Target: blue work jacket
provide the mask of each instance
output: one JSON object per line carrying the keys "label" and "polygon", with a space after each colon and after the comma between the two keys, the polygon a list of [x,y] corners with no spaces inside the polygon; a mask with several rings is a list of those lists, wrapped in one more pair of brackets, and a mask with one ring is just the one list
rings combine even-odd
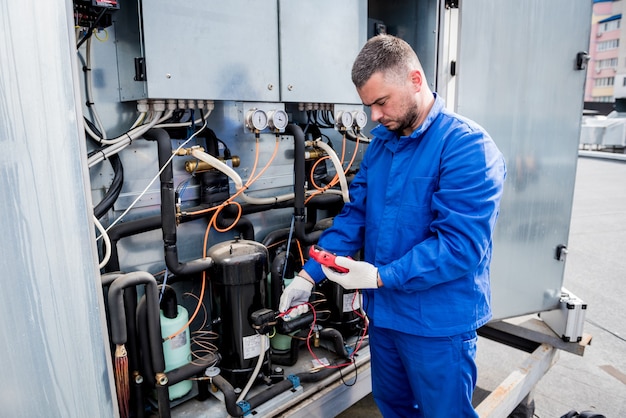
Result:
{"label": "blue work jacket", "polygon": [[[416,335],[435,337],[454,335],[476,329],[491,319],[489,270],[492,252],[492,234],[495,226],[506,173],[504,158],[486,131],[475,123],[445,109],[443,100],[435,94],[435,101],[425,121],[409,136],[400,136],[380,125],[371,131],[374,137],[365,154],[359,170],[350,186],[350,200],[335,218],[332,226],[321,235],[318,245],[339,255],[353,255],[363,247],[364,260],[378,267],[383,287],[364,291],[364,308],[375,325]],[[317,262],[310,260],[303,266],[316,282],[323,280],[324,274]]]}

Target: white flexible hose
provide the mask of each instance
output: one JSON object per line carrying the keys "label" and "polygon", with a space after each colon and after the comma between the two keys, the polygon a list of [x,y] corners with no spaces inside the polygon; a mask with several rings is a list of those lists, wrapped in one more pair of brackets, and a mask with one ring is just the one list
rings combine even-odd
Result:
{"label": "white flexible hose", "polygon": [[205,162],[211,166],[224,174],[232,180],[235,184],[236,190],[240,190],[243,186],[242,178],[232,168],[222,161],[215,157],[197,148],[192,150],[191,155],[200,160]]}
{"label": "white flexible hose", "polygon": [[[236,191],[239,191],[244,188],[242,180],[238,173],[224,162],[199,149],[194,149],[191,154],[196,158],[207,163],[230,178],[235,184]],[[295,198],[293,193],[272,197],[266,197],[260,198],[248,196],[244,193],[241,193],[241,199],[248,203],[258,205],[272,204],[289,200]]]}
{"label": "white flexible hose", "polygon": [[254,370],[251,376],[246,385],[237,399],[237,403],[238,403],[244,400],[248,392],[252,386],[258,375],[264,359],[266,349],[265,345],[267,336],[263,335],[260,335],[260,353]]}
{"label": "white flexible hose", "polygon": [[110,238],[102,225],[97,218],[93,216],[95,226],[99,231],[103,239],[103,245],[105,252],[103,259],[99,265],[100,270],[109,262],[111,255],[111,243]]}
{"label": "white flexible hose", "polygon": [[319,139],[314,141],[314,146],[318,147],[324,150],[331,159],[336,171],[339,180],[341,191],[342,196],[345,203],[349,202],[349,195],[348,186],[344,171],[340,161],[336,153],[330,146]]}

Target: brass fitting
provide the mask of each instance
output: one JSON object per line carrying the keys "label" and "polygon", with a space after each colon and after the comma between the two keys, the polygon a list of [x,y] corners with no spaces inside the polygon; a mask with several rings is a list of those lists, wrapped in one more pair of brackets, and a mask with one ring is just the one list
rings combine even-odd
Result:
{"label": "brass fitting", "polygon": [[204,152],[203,148],[199,146],[193,146],[190,148],[182,148],[174,151],[172,152],[176,155],[181,156],[191,155],[193,150],[199,150]]}
{"label": "brass fitting", "polygon": [[[189,173],[196,172],[200,172],[207,171],[215,168],[209,164],[203,161],[195,160],[190,160],[185,162],[185,170]],[[231,156],[231,162],[233,167],[238,167],[240,164],[240,158],[237,156]],[[226,161],[222,158],[219,158],[220,161]]]}
{"label": "brass fitting", "polygon": [[158,373],[155,375],[156,383],[157,385],[162,386],[166,386],[168,383],[168,379],[166,374],[164,373]]}

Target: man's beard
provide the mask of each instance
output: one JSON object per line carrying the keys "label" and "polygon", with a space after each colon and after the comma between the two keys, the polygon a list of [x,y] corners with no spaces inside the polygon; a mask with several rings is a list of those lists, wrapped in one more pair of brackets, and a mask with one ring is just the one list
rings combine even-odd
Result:
{"label": "man's beard", "polygon": [[402,136],[405,130],[414,131],[414,125],[418,117],[416,109],[411,107],[407,111],[397,122],[398,126],[393,131]]}

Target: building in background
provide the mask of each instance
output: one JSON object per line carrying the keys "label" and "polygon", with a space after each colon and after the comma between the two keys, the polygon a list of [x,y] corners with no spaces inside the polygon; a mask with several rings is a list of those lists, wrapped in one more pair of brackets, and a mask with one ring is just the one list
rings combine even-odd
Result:
{"label": "building in background", "polygon": [[593,0],[593,6],[592,25],[589,52],[591,58],[589,62],[585,91],[585,102],[595,102],[614,103],[616,98],[626,98],[626,41],[621,41],[626,38],[623,34],[622,16],[626,1],[618,0]]}

